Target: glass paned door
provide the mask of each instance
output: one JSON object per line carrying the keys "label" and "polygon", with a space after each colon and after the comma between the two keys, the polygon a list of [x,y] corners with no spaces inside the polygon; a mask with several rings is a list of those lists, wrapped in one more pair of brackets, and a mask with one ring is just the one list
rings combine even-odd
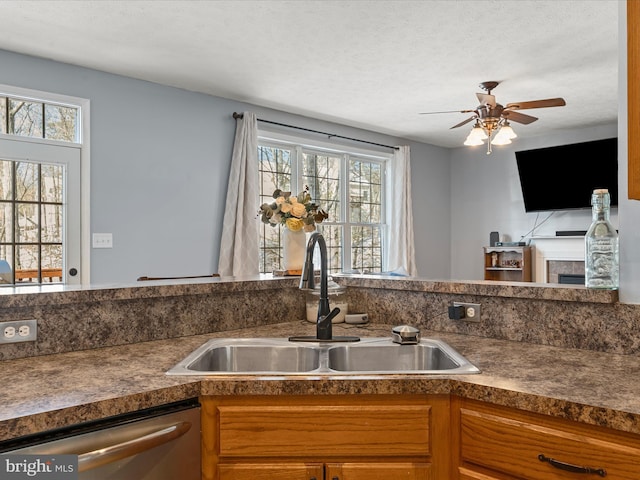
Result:
{"label": "glass paned door", "polygon": [[54,283],[81,284],[80,273],[80,195],[79,180],[80,151],[78,147],[51,145],[37,141],[29,142],[0,139],[0,284],[45,284]]}
{"label": "glass paned door", "polygon": [[0,239],[0,260],[4,260],[5,269],[10,268],[14,277],[9,281],[9,275],[5,275],[2,280],[7,283],[55,283],[62,282],[63,276],[62,240],[63,220],[63,185],[64,167],[60,165],[4,160],[0,160],[0,211],[3,227]]}

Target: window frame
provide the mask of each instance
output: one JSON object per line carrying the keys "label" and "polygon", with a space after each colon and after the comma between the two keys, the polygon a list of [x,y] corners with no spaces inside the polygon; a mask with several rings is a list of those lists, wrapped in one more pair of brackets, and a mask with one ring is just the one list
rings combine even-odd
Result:
{"label": "window frame", "polygon": [[[291,177],[291,187],[294,192],[301,191],[304,186],[302,178],[302,158],[304,153],[324,155],[334,155],[340,157],[340,213],[342,221],[336,222],[329,218],[318,226],[335,225],[343,227],[342,263],[341,271],[351,271],[352,259],[351,226],[361,226],[380,225],[382,249],[381,268],[383,272],[387,265],[389,242],[388,243],[389,228],[387,213],[389,209],[388,181],[393,153],[386,151],[352,146],[337,142],[319,140],[300,135],[292,135],[258,127],[258,146],[266,146],[291,150],[292,154]],[[352,158],[379,164],[381,169],[380,187],[381,191],[381,200],[380,223],[374,223],[352,222],[350,217],[349,180],[349,162]],[[320,201],[318,206],[323,207]]]}
{"label": "window frame", "polygon": [[[0,156],[8,160],[27,161],[39,161],[43,163],[60,163],[66,165],[65,184],[65,214],[69,223],[65,228],[63,235],[63,242],[65,250],[65,257],[62,285],[88,285],[90,281],[90,137],[90,101],[86,99],[0,84],[0,95],[37,102],[78,108],[76,131],[78,141],[72,142],[0,133],[0,144],[4,145],[0,150]],[[79,153],[77,161],[68,161],[55,154],[52,160],[47,153],[61,148],[72,149]],[[69,275],[69,267],[77,268],[78,273],[74,276]],[[16,148],[6,148],[11,145]]]}

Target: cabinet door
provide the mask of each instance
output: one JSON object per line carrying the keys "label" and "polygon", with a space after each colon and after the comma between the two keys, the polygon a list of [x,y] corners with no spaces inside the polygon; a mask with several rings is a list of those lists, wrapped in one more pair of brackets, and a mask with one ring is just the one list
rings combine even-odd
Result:
{"label": "cabinet door", "polygon": [[413,480],[432,480],[430,464],[422,463],[403,462],[393,463],[388,463],[355,463],[327,464],[325,480],[388,480],[392,479]]}
{"label": "cabinet door", "polygon": [[219,480],[323,480],[323,464],[287,463],[271,463],[269,464],[220,464],[218,468],[219,474]]}

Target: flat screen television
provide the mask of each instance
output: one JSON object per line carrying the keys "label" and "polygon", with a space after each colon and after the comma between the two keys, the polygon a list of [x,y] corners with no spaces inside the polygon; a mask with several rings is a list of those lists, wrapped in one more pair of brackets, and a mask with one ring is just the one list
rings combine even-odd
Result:
{"label": "flat screen television", "polygon": [[618,206],[618,174],[617,137],[600,140],[515,152],[518,171],[524,200],[525,212],[532,212],[583,209],[591,209],[591,195],[594,189],[605,188],[609,189],[612,206]]}

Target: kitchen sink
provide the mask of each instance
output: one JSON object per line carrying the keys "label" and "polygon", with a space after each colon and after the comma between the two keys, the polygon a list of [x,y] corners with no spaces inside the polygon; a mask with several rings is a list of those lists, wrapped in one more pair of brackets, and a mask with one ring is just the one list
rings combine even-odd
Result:
{"label": "kitchen sink", "polygon": [[437,343],[427,340],[415,345],[379,344],[361,345],[356,348],[350,346],[337,346],[328,350],[328,365],[330,369],[345,372],[359,371],[376,372],[404,372],[427,371],[449,371],[459,368],[464,361],[457,352],[452,351],[450,347],[445,347],[441,342]]}
{"label": "kitchen sink", "polygon": [[199,372],[227,372],[231,373],[244,372],[262,373],[267,372],[307,372],[317,369],[320,363],[320,356],[318,351],[312,348],[301,347],[294,344],[259,344],[254,343],[245,343],[221,345],[212,345],[196,357],[194,361],[188,364],[187,369]]}
{"label": "kitchen sink", "polygon": [[364,338],[354,343],[310,343],[300,344],[284,338],[262,338],[236,339],[225,338],[210,340],[191,353],[167,372],[168,375],[236,375],[240,374],[263,375],[327,375],[331,376],[385,374],[473,374],[481,371],[445,342],[437,339],[422,339],[419,344],[403,345],[395,343],[389,338]]}

